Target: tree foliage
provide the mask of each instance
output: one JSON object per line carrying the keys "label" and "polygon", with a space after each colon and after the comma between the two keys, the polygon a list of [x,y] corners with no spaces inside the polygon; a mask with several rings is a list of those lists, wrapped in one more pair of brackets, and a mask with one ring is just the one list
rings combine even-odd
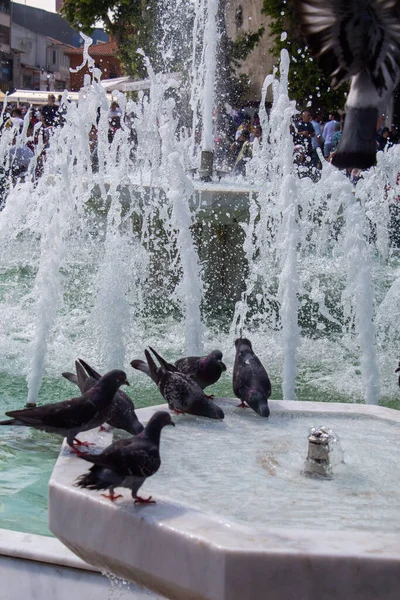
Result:
{"label": "tree foliage", "polygon": [[[142,56],[136,52],[140,47],[149,58],[156,71],[183,71],[191,62],[192,27],[194,18],[193,2],[186,0],[179,2],[174,10],[163,10],[163,0],[64,0],[61,11],[72,27],[89,35],[94,29],[96,22],[102,21],[108,34],[116,40],[119,48],[119,57],[127,74],[138,77],[146,76]],[[237,70],[258,43],[264,32],[264,27],[252,33],[245,33],[233,40],[227,36],[225,22],[226,0],[220,0],[218,18],[219,22],[218,79],[219,96],[235,105],[246,90],[246,78],[237,74]]]}
{"label": "tree foliage", "polygon": [[309,52],[305,41],[302,35],[290,0],[263,0],[263,7],[262,12],[271,19],[270,31],[274,41],[271,53],[278,58],[283,47],[288,50],[291,60],[291,67],[289,73],[289,92],[291,97],[295,99],[299,107],[303,109],[310,105],[315,109],[329,110],[338,110],[344,107],[348,86],[344,85],[334,91],[330,86],[330,82],[321,72]]}

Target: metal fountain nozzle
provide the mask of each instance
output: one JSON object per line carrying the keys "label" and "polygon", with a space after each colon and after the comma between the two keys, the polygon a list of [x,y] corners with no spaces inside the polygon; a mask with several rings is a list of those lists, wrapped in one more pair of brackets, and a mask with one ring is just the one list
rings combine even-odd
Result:
{"label": "metal fountain nozzle", "polygon": [[323,426],[311,428],[308,437],[308,453],[302,473],[307,476],[327,479],[331,479],[333,475],[330,459],[330,442],[335,440],[335,437],[332,431]]}

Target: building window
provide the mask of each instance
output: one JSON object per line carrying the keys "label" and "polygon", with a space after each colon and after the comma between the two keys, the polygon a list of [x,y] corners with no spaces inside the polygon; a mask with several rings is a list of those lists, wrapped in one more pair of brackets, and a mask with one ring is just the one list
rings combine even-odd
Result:
{"label": "building window", "polygon": [[240,29],[243,25],[243,9],[241,5],[240,5],[236,8],[235,15],[235,20],[236,28]]}
{"label": "building window", "polygon": [[55,50],[53,50],[52,53],[52,64],[55,65],[57,61],[56,58],[57,60],[57,55]]}

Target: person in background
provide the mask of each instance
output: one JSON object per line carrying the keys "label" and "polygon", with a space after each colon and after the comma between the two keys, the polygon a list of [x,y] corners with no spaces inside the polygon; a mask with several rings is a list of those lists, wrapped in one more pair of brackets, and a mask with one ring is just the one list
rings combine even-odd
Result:
{"label": "person in background", "polygon": [[388,142],[389,134],[389,128],[387,127],[382,127],[377,134],[376,138],[377,142],[378,150],[383,151],[385,148]]}
{"label": "person in background", "polygon": [[117,102],[112,100],[110,107],[108,118],[109,123],[108,138],[109,143],[111,144],[114,138],[116,131],[121,128],[121,120],[122,112]]}
{"label": "person in background", "polygon": [[48,103],[42,107],[41,113],[43,122],[46,127],[52,127],[59,124],[59,114],[58,112],[59,108],[56,103],[56,99],[54,94],[50,93],[48,96]]}
{"label": "person in background", "polygon": [[312,151],[312,164],[321,168],[320,160],[317,151],[317,149],[322,147],[323,144],[322,139],[321,116],[320,114],[316,113],[313,117],[311,121],[315,134],[311,139]]}
{"label": "person in background", "polygon": [[300,145],[304,147],[304,153],[310,162],[312,155],[312,138],[315,137],[315,132],[313,126],[311,122],[311,115],[309,111],[303,111],[301,115],[301,120],[296,124],[295,143]]}
{"label": "person in background", "polygon": [[325,158],[328,159],[332,151],[332,138],[335,131],[335,125],[339,123],[339,116],[337,112],[330,112],[329,115],[329,120],[325,125],[323,130],[322,137],[324,142],[324,146],[323,153]]}

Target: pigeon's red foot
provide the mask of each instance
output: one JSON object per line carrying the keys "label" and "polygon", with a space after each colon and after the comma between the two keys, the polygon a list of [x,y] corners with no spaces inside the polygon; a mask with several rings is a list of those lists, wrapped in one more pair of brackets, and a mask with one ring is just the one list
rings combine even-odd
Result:
{"label": "pigeon's red foot", "polygon": [[241,400],[241,404],[237,405],[237,407],[245,408],[249,408],[248,407],[243,400],[242,402]]}
{"label": "pigeon's red foot", "polygon": [[209,399],[214,399],[215,397],[215,395],[213,394],[209,395],[207,395],[205,396]]}
{"label": "pigeon's red foot", "polygon": [[93,446],[96,444],[85,441],[81,441],[76,438],[75,437],[73,441],[74,445],[85,446],[83,447]]}
{"label": "pigeon's red foot", "polygon": [[76,446],[76,445],[74,446],[70,446],[70,448],[77,456],[81,456],[85,454],[85,453],[80,451]]}
{"label": "pigeon's red foot", "polygon": [[106,431],[106,432],[108,431],[107,428],[105,428],[102,424],[99,429],[99,432]]}
{"label": "pigeon's red foot", "polygon": [[176,414],[178,415],[180,414],[184,415],[187,413],[184,413],[184,412],[177,409],[174,409],[173,407],[172,411]]}
{"label": "pigeon's red foot", "polygon": [[115,495],[114,491],[110,490],[110,493],[108,494],[100,494],[104,497],[111,500],[113,502],[117,499],[123,497],[121,494]]}
{"label": "pigeon's red foot", "polygon": [[135,498],[135,504],[140,504],[144,503],[148,504],[152,503],[156,503],[153,499],[152,501],[152,496],[147,497],[149,498],[144,498],[137,496]]}

